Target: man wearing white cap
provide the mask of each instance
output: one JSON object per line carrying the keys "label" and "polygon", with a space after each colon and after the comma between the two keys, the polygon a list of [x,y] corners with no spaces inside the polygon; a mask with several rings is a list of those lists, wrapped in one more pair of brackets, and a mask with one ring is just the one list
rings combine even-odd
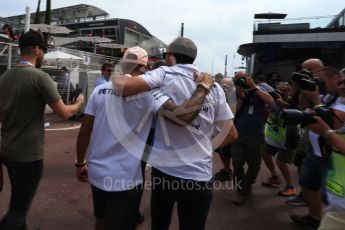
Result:
{"label": "man wearing white cap", "polygon": [[[214,148],[219,147],[237,139],[237,133],[232,123],[233,115],[226,101],[223,89],[216,82],[211,88],[201,83],[194,77],[194,73],[199,71],[193,64],[197,53],[197,46],[189,38],[177,38],[169,45],[165,54],[165,60],[167,65],[148,72],[137,77],[128,78],[122,77],[115,78],[113,82],[117,92],[126,96],[153,89],[159,88],[178,104],[183,103],[197,87],[203,87],[209,92],[205,100],[202,110],[189,126],[181,127],[169,121],[163,120],[159,113],[155,138],[148,164],[152,164],[152,191],[151,204],[152,230],[164,230],[169,228],[173,206],[177,203],[179,230],[204,229],[212,196],[212,185],[210,181],[212,174],[212,154]],[[216,124],[221,127],[220,134],[210,141]]]}
{"label": "man wearing white cap", "polygon": [[[190,113],[184,113],[183,108],[176,107],[172,101],[158,89],[133,97],[125,98],[118,95],[113,88],[112,83],[108,82],[95,88],[84,111],[84,117],[78,138],[77,145],[76,175],[79,181],[91,183],[94,207],[94,214],[96,218],[96,229],[126,229],[130,230],[135,228],[135,218],[142,192],[143,174],[141,166],[141,160],[151,125],[152,114],[160,109],[177,110],[182,111],[180,118],[188,122],[196,116],[199,111]],[[146,71],[148,56],[145,50],[139,47],[134,47],[126,50],[123,59],[122,66],[124,74],[141,74]],[[206,90],[199,86],[195,91],[191,99],[182,105],[188,108],[196,105],[200,107],[206,95]],[[208,76],[204,78],[204,84],[213,85],[212,79]],[[87,164],[85,157],[88,151]]]}

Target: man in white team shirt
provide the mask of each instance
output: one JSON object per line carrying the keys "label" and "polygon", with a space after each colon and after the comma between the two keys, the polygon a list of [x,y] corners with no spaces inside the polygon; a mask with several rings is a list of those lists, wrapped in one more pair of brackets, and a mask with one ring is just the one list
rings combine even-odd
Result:
{"label": "man in white team shirt", "polygon": [[[82,126],[78,137],[77,148],[76,175],[79,181],[85,182],[88,180],[91,184],[96,222],[95,229],[135,229],[136,215],[142,192],[143,176],[140,161],[143,153],[150,128],[152,119],[152,114],[160,109],[173,112],[176,110],[183,111],[177,116],[185,122],[190,122],[197,114],[199,110],[184,113],[184,110],[194,106],[200,107],[206,95],[206,90],[200,86],[195,90],[190,100],[186,101],[180,109],[169,98],[158,90],[154,90],[148,93],[144,93],[134,97],[124,98],[116,94],[111,82],[96,87],[91,96],[85,110]],[[142,74],[146,70],[148,58],[146,51],[139,47],[133,47],[126,50],[123,59],[122,66],[124,74]],[[200,74],[204,84],[211,86],[213,82],[210,76]],[[87,167],[85,157],[88,150],[88,162]]]}
{"label": "man in white team shirt", "polygon": [[[192,123],[183,127],[178,126],[174,123],[164,120],[160,114],[158,118],[155,140],[150,157],[148,161],[153,167],[152,172],[152,192],[151,203],[152,229],[163,230],[169,228],[173,206],[176,201],[179,219],[179,229],[204,229],[212,196],[212,186],[210,182],[212,175],[212,153],[214,149],[236,139],[238,134],[232,124],[233,115],[226,101],[223,89],[216,82],[211,88],[201,85],[210,91],[207,96],[202,110]],[[186,38],[177,38],[169,45],[165,54],[165,59],[167,66],[161,67],[134,78],[116,77],[113,82],[117,92],[126,96],[153,89],[158,88],[178,104],[182,103],[188,98],[198,85],[192,72],[198,71],[196,66],[192,65],[197,53],[197,48],[191,40]],[[222,128],[219,134],[210,142],[216,124]]]}
{"label": "man in white team shirt", "polygon": [[[325,188],[324,184],[327,170],[329,166],[329,162],[328,155],[331,154],[325,150],[327,145],[325,139],[316,133],[309,131],[309,137],[312,147],[312,151],[306,157],[300,169],[299,178],[299,182],[302,188],[302,195],[308,207],[308,214],[303,216],[295,215],[291,215],[292,220],[297,224],[305,228],[312,229],[317,229],[323,214],[322,210],[323,206],[321,198],[321,194]],[[319,96],[319,90],[312,91],[304,90],[300,91],[314,107],[314,109],[323,105],[333,110],[333,127],[331,128],[337,129],[342,127],[345,121],[345,105],[339,102],[338,93],[338,85],[341,79],[339,72],[337,69],[330,67],[325,67],[318,70],[317,74],[320,80],[324,81],[327,95]],[[327,200],[325,196],[323,200]]]}

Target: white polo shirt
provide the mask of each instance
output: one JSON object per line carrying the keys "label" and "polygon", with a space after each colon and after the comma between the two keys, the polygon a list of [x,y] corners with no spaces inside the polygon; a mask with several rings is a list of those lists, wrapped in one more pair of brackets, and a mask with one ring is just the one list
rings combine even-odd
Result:
{"label": "white polo shirt", "polygon": [[105,191],[121,191],[128,190],[143,182],[140,162],[146,142],[150,128],[152,119],[152,114],[157,111],[169,98],[157,90],[144,93],[131,97],[124,98],[117,95],[113,89],[112,82],[108,82],[95,88],[89,100],[84,113],[95,117],[90,144],[88,150],[88,176],[91,184]]}
{"label": "white polo shirt", "polygon": [[[164,118],[160,114],[158,117],[154,145],[149,158],[149,162],[152,166],[165,173],[172,176],[199,181],[207,181],[211,179],[212,175],[212,146],[210,140],[214,130],[216,121],[233,119],[233,115],[226,101],[223,89],[216,83],[207,96],[204,103],[203,108],[195,120],[187,128],[179,126]],[[194,77],[194,72],[198,71],[194,65],[179,65],[171,67],[160,67],[141,76],[152,89],[158,88],[168,96],[178,105],[180,105],[191,97],[197,86]]]}

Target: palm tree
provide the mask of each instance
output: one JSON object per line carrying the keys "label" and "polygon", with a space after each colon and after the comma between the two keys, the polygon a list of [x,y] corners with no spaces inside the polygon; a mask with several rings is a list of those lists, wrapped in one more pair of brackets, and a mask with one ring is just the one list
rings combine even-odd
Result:
{"label": "palm tree", "polygon": [[[47,0],[46,3],[45,21],[45,24],[50,25],[51,23],[51,0]],[[48,44],[49,33],[43,33],[44,37],[45,44]],[[47,47],[45,47],[44,51],[47,52]]]}
{"label": "palm tree", "polygon": [[51,23],[51,0],[47,0],[46,2],[46,6],[45,19],[45,24],[46,24],[50,25]]}
{"label": "palm tree", "polygon": [[41,23],[40,12],[40,8],[41,0],[38,0],[38,3],[36,12],[34,20],[35,25],[36,24],[40,24]]}

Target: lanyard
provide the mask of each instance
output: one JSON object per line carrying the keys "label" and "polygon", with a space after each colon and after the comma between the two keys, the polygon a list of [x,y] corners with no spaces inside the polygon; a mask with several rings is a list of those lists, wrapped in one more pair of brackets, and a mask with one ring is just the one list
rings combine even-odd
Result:
{"label": "lanyard", "polygon": [[34,67],[35,66],[31,63],[27,61],[22,60],[18,63],[24,65],[29,65]]}

